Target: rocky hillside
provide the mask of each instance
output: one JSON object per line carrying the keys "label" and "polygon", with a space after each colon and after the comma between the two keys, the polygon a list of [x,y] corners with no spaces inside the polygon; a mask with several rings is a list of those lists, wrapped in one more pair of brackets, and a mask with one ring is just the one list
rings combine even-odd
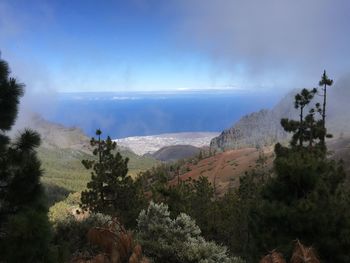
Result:
{"label": "rocky hillside", "polygon": [[278,140],[285,139],[287,135],[280,126],[278,121],[279,117],[274,111],[270,111],[265,109],[245,116],[243,117],[232,127],[223,131],[220,135],[212,140],[210,144],[211,148],[223,150],[232,149],[237,149],[247,147],[251,147],[271,145]]}
{"label": "rocky hillside", "polygon": [[[265,109],[260,111],[249,114],[243,117],[231,127],[223,131],[219,136],[212,139],[210,144],[211,148],[220,150],[235,149],[247,147],[265,146],[270,145],[278,141],[285,141],[288,135],[285,133],[280,124],[281,118],[297,118],[298,111],[293,106],[294,96],[300,90],[293,90],[282,99],[273,109],[269,110]],[[350,115],[345,113],[350,110],[349,102],[350,98],[350,76],[339,80],[334,86],[329,89],[328,98],[328,104],[327,123],[328,129],[335,137],[350,134]]]}

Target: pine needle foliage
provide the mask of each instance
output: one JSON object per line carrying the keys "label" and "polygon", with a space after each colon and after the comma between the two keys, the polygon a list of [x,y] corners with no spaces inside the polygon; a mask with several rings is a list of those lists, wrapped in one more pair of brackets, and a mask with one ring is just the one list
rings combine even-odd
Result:
{"label": "pine needle foliage", "polygon": [[6,133],[11,129],[15,122],[17,117],[19,101],[23,93],[24,85],[9,76],[10,70],[7,62],[0,60],[0,248],[1,260],[5,262],[50,262],[49,253],[50,227],[47,215],[46,197],[40,181],[42,175],[41,164],[37,156],[36,149],[40,144],[40,135],[33,130],[27,129],[20,133],[14,141],[11,141],[9,137]]}
{"label": "pine needle foliage", "polygon": [[322,76],[320,81],[319,82],[319,86],[322,88],[323,94],[322,93],[323,99],[322,116],[323,129],[324,127],[325,129],[326,117],[326,113],[327,95],[327,86],[332,86],[333,84],[333,80],[328,77],[325,69],[324,72]]}
{"label": "pine needle foliage", "polygon": [[142,208],[143,202],[142,192],[140,186],[128,174],[128,158],[123,158],[121,154],[116,151],[116,143],[108,136],[105,140],[101,139],[102,131],[96,130],[97,139],[92,138],[90,143],[93,148],[93,154],[96,158],[92,160],[83,160],[82,163],[86,169],[91,170],[91,180],[87,185],[87,189],[81,193],[81,208],[95,213],[101,213],[120,218],[121,222],[128,227],[136,226],[136,219],[139,212]]}
{"label": "pine needle foliage", "polygon": [[100,247],[100,251],[97,255],[91,256],[77,256],[72,259],[72,263],[85,263],[89,262],[102,263],[149,263],[148,259],[142,255],[142,249],[140,245],[135,242],[131,233],[132,232],[126,231],[124,227],[118,220],[114,218],[101,227],[95,227],[88,230],[87,237],[88,241],[93,245]]}
{"label": "pine needle foliage", "polygon": [[[275,147],[274,175],[261,187],[261,201],[257,201],[252,212],[256,220],[252,223],[251,228],[259,252],[268,251],[276,247],[286,255],[291,255],[290,240],[298,239],[307,244],[312,244],[320,253],[320,257],[327,262],[349,262],[350,254],[348,249],[350,242],[349,238],[339,238],[339,236],[346,236],[350,230],[349,195],[344,184],[346,175],[341,163],[329,159],[326,146],[324,142],[327,135],[322,116],[323,110],[317,103],[314,109],[311,104],[315,91],[302,90],[295,98],[295,105],[300,111],[300,121],[284,119],[280,122],[285,130],[292,133],[292,139],[288,148],[277,143]],[[305,118],[302,108],[309,108],[309,113]],[[322,82],[331,83],[325,78]]]}

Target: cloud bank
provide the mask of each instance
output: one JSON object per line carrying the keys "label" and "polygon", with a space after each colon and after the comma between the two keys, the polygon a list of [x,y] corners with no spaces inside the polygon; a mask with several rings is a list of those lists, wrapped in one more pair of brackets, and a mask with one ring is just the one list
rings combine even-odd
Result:
{"label": "cloud bank", "polygon": [[345,0],[217,0],[180,0],[174,2],[170,12],[179,12],[173,27],[181,48],[203,53],[211,58],[213,63],[225,70],[230,70],[236,78],[257,84],[272,84],[277,83],[286,85],[289,81],[295,84],[304,85],[308,83],[314,83],[325,67],[333,75],[339,76],[349,71],[350,65],[350,20],[349,16],[350,8],[350,1]]}

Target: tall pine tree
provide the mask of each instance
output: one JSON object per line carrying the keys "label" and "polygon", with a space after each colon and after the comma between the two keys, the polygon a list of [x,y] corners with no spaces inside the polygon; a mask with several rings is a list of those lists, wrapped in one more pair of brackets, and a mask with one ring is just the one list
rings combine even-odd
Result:
{"label": "tall pine tree", "polygon": [[323,99],[323,104],[321,112],[322,116],[322,125],[325,132],[323,138],[322,136],[321,143],[324,144],[325,144],[326,130],[326,112],[327,94],[327,86],[332,86],[333,84],[333,80],[328,77],[326,73],[326,70],[324,70],[324,72],[322,76],[320,82],[319,80],[319,85],[322,89],[323,93],[322,95]]}
{"label": "tall pine tree", "polygon": [[44,191],[40,181],[42,175],[41,164],[37,157],[35,149],[40,143],[40,135],[31,130],[24,130],[12,143],[7,133],[14,124],[17,116],[19,100],[23,93],[24,85],[17,82],[16,79],[9,77],[10,72],[8,64],[4,60],[0,60],[0,248],[1,260],[5,262],[50,262],[49,253],[49,246],[50,228],[47,215],[47,209]]}
{"label": "tall pine tree", "polygon": [[[292,138],[289,148],[277,143],[275,147],[274,176],[268,180],[261,190],[261,200],[253,210],[252,217],[257,219],[252,223],[253,235],[258,246],[256,256],[261,255],[276,248],[285,253],[290,253],[290,244],[292,240],[299,239],[306,244],[314,246],[318,251],[322,259],[326,262],[350,262],[350,252],[345,248],[350,247],[350,240],[346,237],[350,230],[350,214],[349,195],[344,189],[345,174],[341,164],[329,159],[327,155],[327,150],[324,140],[326,132],[322,116],[318,120],[316,112],[324,112],[317,103],[315,108],[310,107],[309,91],[304,91],[295,97],[295,105],[300,107],[300,102],[304,100],[309,113],[306,117],[301,113],[299,121],[285,119],[280,122],[285,130],[292,133]],[[304,94],[307,99],[303,100]]]}
{"label": "tall pine tree", "polygon": [[97,157],[93,160],[83,160],[82,163],[86,169],[92,169],[91,176],[91,180],[87,185],[87,190],[83,191],[81,195],[81,209],[96,212],[118,217],[122,223],[128,227],[135,226],[138,214],[143,207],[144,199],[142,194],[140,185],[131,178],[128,174],[128,158],[123,158],[120,153],[116,149],[116,143],[108,136],[106,140],[101,139],[101,131],[97,129],[96,134],[98,138],[92,138],[90,143],[93,148],[93,154]]}

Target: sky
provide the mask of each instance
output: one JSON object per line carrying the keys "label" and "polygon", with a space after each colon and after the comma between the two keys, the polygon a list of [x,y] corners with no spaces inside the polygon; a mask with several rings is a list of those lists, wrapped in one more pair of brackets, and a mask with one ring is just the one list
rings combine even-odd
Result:
{"label": "sky", "polygon": [[227,89],[253,91],[270,91],[312,86],[316,84],[324,69],[336,80],[350,71],[350,0],[127,0],[51,0],[0,0],[0,43],[1,57],[9,62],[13,74],[33,92],[37,92],[134,91],[167,91],[193,89]]}

